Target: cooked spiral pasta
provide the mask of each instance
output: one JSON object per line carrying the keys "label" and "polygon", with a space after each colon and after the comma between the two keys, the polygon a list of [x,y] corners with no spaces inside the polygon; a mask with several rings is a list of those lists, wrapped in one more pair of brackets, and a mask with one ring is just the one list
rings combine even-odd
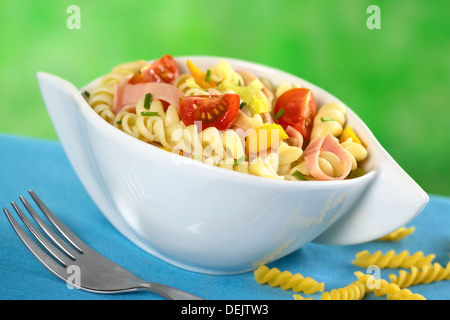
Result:
{"label": "cooked spiral pasta", "polygon": [[301,156],[303,152],[304,151],[300,148],[295,146],[290,146],[286,143],[283,140],[280,144],[278,151],[279,159],[279,163],[278,174],[283,175],[288,175],[292,168],[292,164],[296,162]]}
{"label": "cooked spiral pasta", "polygon": [[[356,276],[359,282],[361,282],[365,287],[366,292],[372,292],[378,297],[382,296],[386,296],[388,300],[427,300],[423,296],[419,294],[413,293],[409,290],[404,288],[400,288],[397,284],[389,282],[383,279],[379,279],[375,280],[374,276],[360,272],[359,271],[354,273]],[[374,286],[367,284],[372,283],[373,285],[374,281],[377,284]]]}
{"label": "cooked spiral pasta", "polygon": [[[136,125],[141,135],[149,142],[159,142],[165,148],[171,149],[175,144],[172,138],[172,132],[177,129],[181,129],[182,125],[177,111],[173,106],[169,106],[166,113],[160,100],[154,100],[150,105],[148,110],[144,108],[144,98],[139,100],[136,106],[136,113],[137,117],[136,121]],[[150,114],[148,116],[146,112]]]}
{"label": "cooked spiral pasta", "polygon": [[315,292],[324,290],[324,282],[320,283],[313,279],[309,277],[304,277],[300,273],[294,274],[288,271],[281,272],[278,268],[273,268],[269,269],[266,265],[262,265],[254,271],[255,280],[259,283],[262,284],[268,283],[271,287],[280,287],[285,290],[291,289],[296,292],[304,292],[307,294],[315,293]]}
{"label": "cooked spiral pasta", "polygon": [[[331,152],[327,151],[321,151],[318,158],[318,163],[320,168],[323,172],[329,176],[339,176],[342,174],[343,168],[342,164],[340,160],[337,155]],[[300,172],[303,176],[307,176],[312,180],[310,172],[306,168],[304,159],[301,159],[300,163],[295,166],[290,170],[289,175],[292,176],[296,171]]]}
{"label": "cooked spiral pasta", "polygon": [[184,93],[191,88],[190,83],[191,82],[187,80],[193,79],[191,75],[186,73],[182,73],[184,74],[180,74],[174,81],[173,85],[179,89]]}
{"label": "cooked spiral pasta", "polygon": [[411,268],[413,265],[420,268],[429,265],[431,265],[431,261],[434,259],[435,255],[431,254],[425,257],[422,251],[415,252],[412,256],[406,249],[398,254],[393,250],[388,251],[384,256],[381,251],[376,251],[375,253],[371,254],[366,250],[356,253],[356,258],[351,262],[360,267],[368,267],[372,265],[376,265],[381,268]]}
{"label": "cooked spiral pasta", "polygon": [[182,74],[176,78],[173,85],[179,89],[183,92],[185,96],[193,96],[202,95],[209,96],[210,94],[208,90],[202,88],[198,85],[190,74]]}
{"label": "cooked spiral pasta", "polygon": [[318,112],[314,119],[312,132],[311,133],[311,140],[331,134],[336,137],[342,133],[343,127],[346,120],[346,110],[345,106],[338,102],[331,102],[333,103],[328,103],[319,108]]}
{"label": "cooked spiral pasta", "polygon": [[395,231],[394,231],[391,233],[378,239],[380,241],[398,241],[413,233],[415,231],[415,227],[413,226],[409,227],[402,227]]}
{"label": "cooked spiral pasta", "polygon": [[133,112],[130,112],[126,110],[122,110],[115,116],[114,121],[114,126],[118,128],[123,131],[129,135],[141,140],[145,141],[143,137],[140,133],[137,127],[136,123],[137,119],[137,115]]}
{"label": "cooked spiral pasta", "polygon": [[186,127],[182,126],[173,131],[171,135],[171,139],[175,144],[171,150],[174,153],[180,153],[193,159],[200,161],[204,161],[203,154],[203,149],[201,139],[198,130],[197,126],[194,124]]}
{"label": "cooked spiral pasta", "polygon": [[212,80],[218,83],[227,82],[228,84],[239,85],[244,83],[242,76],[231,67],[227,60],[223,59],[220,59],[219,64],[215,65],[210,68],[211,74],[210,76]]}
{"label": "cooked spiral pasta", "polygon": [[352,161],[352,166],[351,170],[355,170],[358,166],[358,162],[363,161],[367,156],[367,150],[360,144],[353,141],[351,140],[353,139],[349,139],[346,141],[341,143],[342,147],[350,154]]}
{"label": "cooked spiral pasta", "polygon": [[425,284],[437,281],[446,280],[450,280],[450,261],[445,268],[439,263],[435,263],[431,266],[425,266],[420,269],[414,266],[410,268],[410,273],[404,270],[400,270],[398,276],[394,274],[389,274],[389,278],[391,283],[396,283],[399,287],[404,288],[421,283]]}
{"label": "cooked spiral pasta", "polygon": [[87,101],[97,114],[110,123],[113,124],[116,117],[112,110],[114,95],[114,87],[125,79],[130,77],[137,71],[147,63],[143,60],[138,60],[138,61],[126,63],[120,65],[113,68],[111,72],[102,77],[95,88],[90,92]]}
{"label": "cooked spiral pasta", "polygon": [[279,180],[284,180],[284,177],[279,175],[274,167],[278,162],[276,154],[271,154],[264,158],[258,157],[250,161],[248,168],[249,173],[258,176]]}

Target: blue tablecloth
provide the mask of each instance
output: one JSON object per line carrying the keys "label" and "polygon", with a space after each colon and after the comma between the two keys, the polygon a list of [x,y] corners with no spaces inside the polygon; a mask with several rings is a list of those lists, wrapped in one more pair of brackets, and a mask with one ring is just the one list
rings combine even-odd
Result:
{"label": "blue tablecloth", "polygon": [[[9,208],[17,218],[10,201],[20,202],[19,195],[27,195],[28,189],[33,189],[70,229],[88,244],[107,257],[146,280],[162,283],[180,288],[210,300],[292,300],[295,292],[256,283],[252,272],[227,276],[204,275],[183,270],[163,262],[141,250],[119,233],[105,218],[90,199],[71,167],[59,142],[0,134],[0,206]],[[368,243],[349,246],[330,246],[311,243],[290,255],[267,265],[311,277],[325,284],[325,290],[342,287],[356,280],[353,272],[366,270],[351,263],[357,252],[364,250],[385,252],[393,248],[398,252],[406,249],[411,252],[422,251],[426,254],[436,254],[434,261],[445,265],[449,262],[450,244],[450,198],[431,194],[429,204],[411,223],[416,229],[413,234],[398,242],[375,241]],[[112,299],[163,299],[159,296],[145,291],[124,294],[102,295],[69,288],[66,284],[55,277],[36,260],[18,238],[4,215],[0,219],[0,300],[65,299],[75,300]],[[450,298],[450,280],[417,285],[408,288],[413,292],[420,294],[430,300],[446,300]],[[388,274],[399,271],[382,269],[381,278],[388,279]],[[364,299],[380,299],[370,292]],[[311,294],[314,299],[320,299],[321,293]]]}

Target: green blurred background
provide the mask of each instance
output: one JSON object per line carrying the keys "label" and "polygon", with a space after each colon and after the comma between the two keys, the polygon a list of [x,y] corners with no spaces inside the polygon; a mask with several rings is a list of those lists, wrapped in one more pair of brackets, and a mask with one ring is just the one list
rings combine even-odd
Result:
{"label": "green blurred background", "polygon": [[[238,0],[206,1],[202,0],[100,1],[0,0],[0,77],[1,109],[0,132],[46,139],[57,139],[40,94],[36,79],[36,71],[45,71],[65,78],[79,87],[107,72],[118,63],[139,59],[155,59],[167,53],[174,55],[210,55],[240,58],[272,66],[290,72],[324,88],[344,101],[366,122],[380,142],[397,161],[428,193],[450,195],[450,141],[448,127],[450,116],[450,1],[444,0],[294,0]],[[370,15],[366,11],[371,4],[377,4],[381,11],[381,29],[369,30],[365,23]],[[81,12],[80,29],[68,29],[66,22],[70,15],[65,11],[72,4],[79,6]]]}

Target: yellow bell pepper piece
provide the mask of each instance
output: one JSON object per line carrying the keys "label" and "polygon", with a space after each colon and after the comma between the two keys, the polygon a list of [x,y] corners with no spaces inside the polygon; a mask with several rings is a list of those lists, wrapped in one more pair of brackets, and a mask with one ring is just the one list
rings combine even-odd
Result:
{"label": "yellow bell pepper piece", "polygon": [[362,143],[362,142],[355,133],[350,127],[349,125],[346,125],[340,137],[340,143],[342,143],[346,141],[350,138],[352,139],[352,141],[362,145],[366,148],[365,144]]}
{"label": "yellow bell pepper piece", "polygon": [[213,80],[209,79],[208,78],[208,82],[206,78],[207,75],[199,68],[192,62],[188,59],[187,59],[186,63],[189,70],[196,83],[201,87],[204,88],[212,88],[217,86],[217,85]]}
{"label": "yellow bell pepper piece", "polygon": [[247,135],[246,139],[246,143],[249,153],[255,153],[263,151],[273,146],[277,145],[281,141],[290,137],[287,134],[281,126],[277,124],[265,124],[253,130]]}

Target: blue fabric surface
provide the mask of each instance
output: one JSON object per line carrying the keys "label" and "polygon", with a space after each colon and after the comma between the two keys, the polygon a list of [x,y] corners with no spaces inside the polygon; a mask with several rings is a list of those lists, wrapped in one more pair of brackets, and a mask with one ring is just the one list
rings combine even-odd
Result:
{"label": "blue fabric surface", "polygon": [[[141,250],[124,237],[107,221],[88,196],[71,167],[59,142],[0,134],[0,178],[0,205],[7,208],[17,217],[10,204],[11,200],[19,202],[19,195],[27,195],[28,189],[33,189],[69,228],[89,245],[107,257],[146,280],[162,283],[180,288],[210,300],[292,300],[295,292],[256,283],[252,272],[237,275],[223,276],[205,275],[182,270],[159,260]],[[364,250],[385,252],[393,248],[398,252],[407,249],[412,253],[420,250],[427,254],[436,254],[434,261],[445,265],[449,262],[450,244],[450,198],[431,194],[429,204],[409,225],[415,226],[416,230],[413,234],[398,242],[375,241],[368,243],[349,246],[330,246],[311,243],[290,255],[268,265],[323,281],[327,290],[345,286],[355,280],[354,271],[366,271],[350,263],[357,252]],[[145,291],[124,294],[102,295],[69,288],[66,284],[55,277],[36,260],[18,238],[4,215],[0,219],[0,300],[19,299],[61,299],[82,300],[105,299],[163,299],[159,296]],[[450,280],[417,285],[408,288],[413,292],[420,294],[430,300],[446,300],[450,298]],[[398,273],[398,269],[382,269],[380,277],[388,279],[388,273]],[[369,292],[364,299],[380,299]],[[320,300],[321,293],[309,295]]]}

